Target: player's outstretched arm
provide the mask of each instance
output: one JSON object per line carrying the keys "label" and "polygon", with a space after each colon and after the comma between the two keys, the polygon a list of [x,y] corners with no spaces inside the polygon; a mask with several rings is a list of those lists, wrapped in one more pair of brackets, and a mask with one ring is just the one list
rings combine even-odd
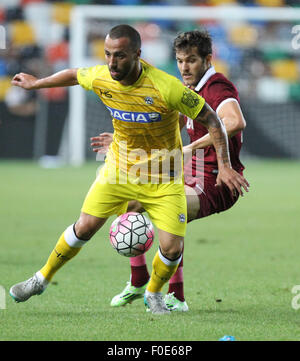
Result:
{"label": "player's outstretched arm", "polygon": [[200,122],[202,124],[207,128],[213,143],[216,152],[218,163],[218,171],[219,169],[216,186],[220,185],[223,183],[227,185],[233,194],[237,192],[242,196],[243,194],[242,187],[247,193],[249,185],[248,181],[236,171],[232,169],[229,154],[228,139],[225,126],[224,125],[217,115],[208,104],[205,104],[195,120]]}
{"label": "player's outstretched arm", "polygon": [[15,75],[11,81],[12,85],[18,86],[24,89],[28,90],[45,88],[60,87],[78,85],[77,76],[77,69],[67,69],[56,73],[48,77],[43,78],[39,79],[32,75],[24,73],[19,73]]}

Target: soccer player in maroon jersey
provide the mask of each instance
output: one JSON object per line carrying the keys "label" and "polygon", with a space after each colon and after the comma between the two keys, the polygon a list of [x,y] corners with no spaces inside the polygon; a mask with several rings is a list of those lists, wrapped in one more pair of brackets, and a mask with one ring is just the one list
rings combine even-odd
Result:
{"label": "soccer player in maroon jersey", "polygon": [[[244,167],[239,158],[240,151],[242,144],[242,132],[246,125],[239,103],[239,96],[236,87],[222,73],[217,73],[211,63],[212,59],[212,42],[209,34],[205,31],[196,30],[179,34],[175,39],[173,45],[176,56],[177,64],[184,83],[196,92],[201,95],[222,120],[226,128],[229,140],[229,147],[232,167],[242,175]],[[195,153],[196,149],[203,149],[199,158],[196,152],[189,161],[185,163],[185,192],[187,197],[188,217],[188,222],[227,210],[235,204],[239,197],[238,192],[234,195],[225,184],[216,186],[218,170],[216,153],[207,129],[199,123],[182,116],[181,121],[181,127],[186,126],[190,139],[190,144],[183,148],[184,153]],[[114,297],[111,302],[111,306],[123,306],[135,299],[143,296],[146,285],[150,277],[147,268],[145,256],[141,255],[130,259],[131,267],[131,280],[120,294]],[[187,311],[188,307],[184,297],[183,276],[183,260],[170,280],[168,292],[164,299],[169,310]],[[95,152],[100,150],[96,146],[107,146],[111,140],[111,136],[108,132],[92,139]],[[139,205],[132,201],[128,210],[133,211],[140,211]]]}

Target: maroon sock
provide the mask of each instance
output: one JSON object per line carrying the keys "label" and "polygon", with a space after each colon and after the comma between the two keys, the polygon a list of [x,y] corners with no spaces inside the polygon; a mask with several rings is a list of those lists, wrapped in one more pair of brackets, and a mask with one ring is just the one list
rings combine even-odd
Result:
{"label": "maroon sock", "polygon": [[173,293],[174,291],[174,296],[179,300],[182,302],[185,301],[184,294],[183,272],[183,257],[182,259],[175,274],[172,277],[169,282],[169,286],[168,293]]}
{"label": "maroon sock", "polygon": [[174,292],[174,296],[180,301],[182,302],[185,301],[184,294],[183,283],[181,282],[177,283],[173,283],[169,284],[169,288],[168,293],[170,293]]}
{"label": "maroon sock", "polygon": [[136,266],[132,266],[131,264],[131,284],[136,287],[141,287],[147,283],[150,277],[150,276],[147,269],[147,265]]}

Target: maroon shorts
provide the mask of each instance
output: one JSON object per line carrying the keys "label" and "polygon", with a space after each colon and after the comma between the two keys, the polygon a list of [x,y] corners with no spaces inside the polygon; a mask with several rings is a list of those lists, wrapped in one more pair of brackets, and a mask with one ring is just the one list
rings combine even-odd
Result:
{"label": "maroon shorts", "polygon": [[215,213],[219,213],[226,210],[230,208],[235,204],[239,197],[239,195],[233,196],[229,188],[225,185],[215,187],[216,182],[216,178],[204,178],[204,190],[202,191],[199,186],[194,185],[193,188],[196,192],[198,196],[200,204],[200,210],[196,218],[197,219],[201,218],[206,217]]}

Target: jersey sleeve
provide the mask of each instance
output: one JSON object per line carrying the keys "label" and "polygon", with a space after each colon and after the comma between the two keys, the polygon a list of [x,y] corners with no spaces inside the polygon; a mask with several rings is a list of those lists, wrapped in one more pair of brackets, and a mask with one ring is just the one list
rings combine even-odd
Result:
{"label": "jersey sleeve", "polygon": [[97,76],[102,67],[101,65],[97,65],[97,66],[90,67],[86,67],[80,68],[77,70],[77,79],[79,84],[86,90],[92,90],[92,87],[93,81]]}
{"label": "jersey sleeve", "polygon": [[221,82],[217,81],[219,82],[214,82],[210,84],[207,90],[207,98],[206,96],[207,101],[212,108],[216,110],[221,103],[225,100],[232,98],[235,99],[239,102],[239,97],[238,92],[234,85],[230,82]]}
{"label": "jersey sleeve", "polygon": [[178,79],[174,78],[169,85],[168,102],[171,108],[176,110],[194,120],[200,112],[205,103],[204,98],[199,95],[182,84]]}

